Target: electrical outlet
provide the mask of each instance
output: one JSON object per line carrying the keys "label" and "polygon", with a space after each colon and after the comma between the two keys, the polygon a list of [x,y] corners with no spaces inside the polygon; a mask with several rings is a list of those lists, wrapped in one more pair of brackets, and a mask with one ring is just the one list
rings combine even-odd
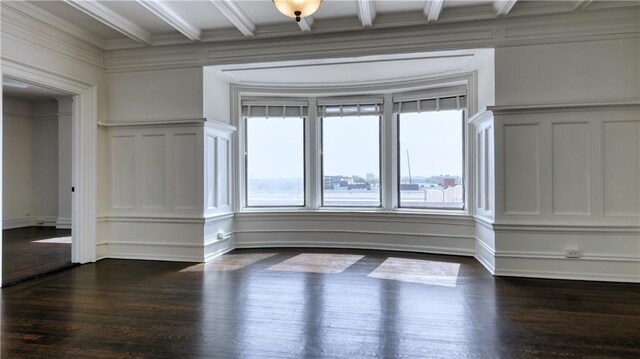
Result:
{"label": "electrical outlet", "polygon": [[568,258],[580,258],[581,256],[581,251],[578,249],[566,249],[565,253],[565,257]]}

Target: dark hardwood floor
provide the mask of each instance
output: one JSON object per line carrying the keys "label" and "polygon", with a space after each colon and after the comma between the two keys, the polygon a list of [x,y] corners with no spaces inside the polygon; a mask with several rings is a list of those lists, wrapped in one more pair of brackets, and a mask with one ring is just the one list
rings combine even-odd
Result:
{"label": "dark hardwood floor", "polygon": [[71,255],[70,230],[58,230],[52,227],[27,227],[2,231],[2,284],[6,285],[36,276],[71,266]]}
{"label": "dark hardwood floor", "polygon": [[629,284],[504,278],[493,278],[472,258],[358,250],[279,250],[237,250],[207,265],[169,262],[106,260],[78,267],[14,286],[2,289],[1,352],[5,358],[300,358],[460,358],[640,358],[640,285]]}

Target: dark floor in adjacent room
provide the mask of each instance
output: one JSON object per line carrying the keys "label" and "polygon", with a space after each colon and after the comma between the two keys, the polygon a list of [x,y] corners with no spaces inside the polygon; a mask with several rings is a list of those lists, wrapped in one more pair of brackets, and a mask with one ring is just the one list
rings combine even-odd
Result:
{"label": "dark floor in adjacent room", "polygon": [[59,230],[52,227],[27,227],[2,231],[2,281],[3,285],[14,283],[29,278],[54,271],[71,266],[71,230]]}
{"label": "dark floor in adjacent room", "polygon": [[2,357],[155,358],[358,358],[362,357],[443,358],[473,357],[488,358],[533,358],[640,357],[640,285],[590,282],[504,278],[493,278],[474,258],[360,250],[236,250],[208,264],[119,260],[103,260],[2,289]]}

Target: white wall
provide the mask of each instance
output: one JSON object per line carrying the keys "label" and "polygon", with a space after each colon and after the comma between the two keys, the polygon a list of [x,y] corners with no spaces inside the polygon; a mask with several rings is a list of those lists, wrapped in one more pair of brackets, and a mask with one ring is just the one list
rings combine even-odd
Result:
{"label": "white wall", "polygon": [[224,123],[231,123],[230,104],[230,84],[218,75],[210,68],[205,67],[203,70],[203,117]]}
{"label": "white wall", "polygon": [[3,153],[3,164],[5,168],[3,182],[3,190],[5,194],[3,228],[14,228],[39,224],[54,226],[58,215],[58,173],[57,102],[53,100],[34,103],[9,99],[5,99],[4,127],[5,139]]}
{"label": "white wall", "polygon": [[112,73],[107,75],[107,88],[108,122],[130,122],[199,119],[204,118],[203,111],[203,71],[202,67],[193,68],[119,73]]}
{"label": "white wall", "polygon": [[638,99],[640,91],[640,77],[639,54],[640,42],[637,38],[623,39],[507,47],[495,49],[496,73],[496,105],[545,104],[558,104],[580,102],[602,102],[626,99]]}
{"label": "white wall", "polygon": [[3,183],[3,228],[13,228],[27,225],[30,221],[32,208],[31,204],[32,194],[32,177],[33,139],[33,122],[31,118],[33,114],[33,109],[30,103],[3,98]]}

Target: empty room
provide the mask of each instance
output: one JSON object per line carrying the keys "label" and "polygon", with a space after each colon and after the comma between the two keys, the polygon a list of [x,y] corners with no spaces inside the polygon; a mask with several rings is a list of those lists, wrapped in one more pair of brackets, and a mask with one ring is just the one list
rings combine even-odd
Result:
{"label": "empty room", "polygon": [[636,358],[640,357],[640,1],[426,0],[140,0],[1,1],[2,133],[0,341],[0,356],[10,358]]}

